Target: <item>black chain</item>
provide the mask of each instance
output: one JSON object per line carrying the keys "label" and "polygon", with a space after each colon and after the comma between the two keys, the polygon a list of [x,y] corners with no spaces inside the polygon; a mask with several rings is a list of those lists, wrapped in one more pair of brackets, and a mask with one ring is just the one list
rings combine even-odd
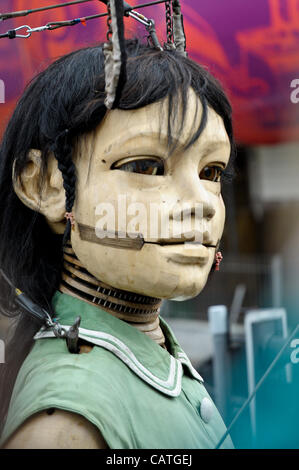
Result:
{"label": "black chain", "polygon": [[167,1],[165,2],[166,16],[167,35],[167,42],[168,44],[172,44],[173,42],[173,27],[172,23],[171,6],[171,1]]}
{"label": "black chain", "polygon": [[110,41],[111,39],[112,34],[112,30],[111,21],[112,23],[111,17],[111,13],[110,2],[111,1],[107,0],[107,25],[108,29],[107,34],[107,41]]}

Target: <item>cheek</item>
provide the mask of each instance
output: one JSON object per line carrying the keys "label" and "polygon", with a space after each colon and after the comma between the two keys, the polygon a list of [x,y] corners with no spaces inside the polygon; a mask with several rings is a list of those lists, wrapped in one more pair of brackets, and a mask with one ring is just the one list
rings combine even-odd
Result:
{"label": "cheek", "polygon": [[[111,172],[109,171],[100,173],[91,172],[88,182],[82,180],[78,186],[77,195],[74,209],[75,213],[75,218],[80,224],[84,224],[93,227],[102,228],[109,231],[114,231],[131,233],[140,232],[144,233],[145,238],[148,238],[152,226],[156,227],[156,220],[160,221],[162,208],[167,208],[178,199],[169,188],[165,193],[166,182],[163,179],[164,187],[160,177],[155,177],[141,178],[140,174],[128,174],[118,171]],[[138,227],[138,223],[142,223],[142,228]]]}
{"label": "cheek", "polygon": [[210,226],[211,236],[212,240],[216,243],[219,241],[222,236],[225,220],[225,206],[222,198],[220,194],[219,196],[215,196],[213,206],[215,210],[215,213],[213,217],[210,222]]}
{"label": "cheek", "polygon": [[226,215],[226,210],[224,202],[222,197],[220,194],[219,199],[219,213],[222,220],[223,226],[224,226]]}

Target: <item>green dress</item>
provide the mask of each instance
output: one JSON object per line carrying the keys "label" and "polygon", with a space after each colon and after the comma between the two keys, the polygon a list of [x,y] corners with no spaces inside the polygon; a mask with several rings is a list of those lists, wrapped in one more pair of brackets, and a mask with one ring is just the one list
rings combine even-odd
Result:
{"label": "green dress", "polygon": [[[203,380],[191,364],[166,322],[161,318],[159,322],[170,347],[170,353],[164,349],[143,333],[125,322],[98,308],[68,295],[56,292],[53,299],[53,305],[59,321],[64,326],[71,326],[79,314],[82,318],[79,337],[96,345],[88,354],[69,354],[65,339],[54,338],[51,330],[39,331],[35,337],[35,343],[20,369],[14,388],[6,421],[0,444],[2,445],[25,420],[35,413],[50,408],[62,409],[82,415],[99,429],[108,446],[113,449],[193,449],[214,448],[226,430],[222,419],[203,384]],[[227,438],[221,448],[233,448],[230,437]]]}

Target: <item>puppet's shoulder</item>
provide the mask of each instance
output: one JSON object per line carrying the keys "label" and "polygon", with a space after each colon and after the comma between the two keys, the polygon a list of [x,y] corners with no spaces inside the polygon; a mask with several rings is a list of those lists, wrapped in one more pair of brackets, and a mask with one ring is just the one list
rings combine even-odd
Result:
{"label": "puppet's shoulder", "polygon": [[3,448],[8,449],[106,449],[107,445],[99,430],[90,422],[81,415],[63,410],[57,409],[44,410],[29,417],[13,434],[7,441]]}
{"label": "puppet's shoulder", "polygon": [[[10,449],[97,449],[104,449],[108,447],[100,431],[91,421],[87,419],[81,414],[71,411],[54,407],[46,409],[46,403],[44,409],[29,416],[12,434],[6,441],[3,448]],[[47,362],[45,356],[40,354],[43,350],[36,347],[28,357],[25,365],[27,370],[26,378],[27,384],[30,376],[29,370],[32,368],[37,372],[36,354],[38,354],[44,365]],[[92,347],[84,344],[80,348],[80,353],[91,353]],[[48,382],[45,376],[45,372],[39,371],[39,375],[45,382],[46,387]],[[52,374],[46,374],[50,380]],[[46,346],[45,342],[39,344]],[[67,375],[65,380],[69,381]],[[37,402],[39,397],[35,396]],[[51,346],[55,345],[52,341]],[[58,350],[61,348],[57,345]]]}
{"label": "puppet's shoulder", "polygon": [[[103,437],[102,429],[109,430],[109,424],[112,420],[111,414],[116,406],[115,388],[118,381],[111,388],[112,377],[117,377],[119,365],[112,354],[102,348],[83,346],[80,354],[70,354],[67,349],[65,340],[53,338],[38,340],[25,360],[19,372],[14,388],[6,422],[1,438],[1,445],[17,448],[22,444],[27,448],[36,446],[48,448],[72,448],[81,440],[83,448],[89,447],[100,448],[107,447]],[[53,414],[47,414],[50,409],[56,410]]]}

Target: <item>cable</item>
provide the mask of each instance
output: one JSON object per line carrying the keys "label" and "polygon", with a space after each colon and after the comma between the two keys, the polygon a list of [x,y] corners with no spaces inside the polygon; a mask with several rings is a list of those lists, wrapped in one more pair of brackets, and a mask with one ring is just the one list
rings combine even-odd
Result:
{"label": "cable", "polygon": [[219,449],[228,435],[233,426],[241,414],[255,396],[258,390],[262,384],[274,367],[293,338],[299,329],[299,324],[298,324],[288,338],[281,349],[272,362],[264,374],[259,381],[251,395],[248,398],[238,412],[227,429],[227,430],[218,443],[215,449]]}
{"label": "cable", "polygon": [[73,26],[79,23],[85,24],[85,22],[94,19],[105,16],[107,16],[107,13],[103,13],[101,14],[93,15],[85,17],[69,20],[57,22],[51,22],[46,25],[48,30],[54,30],[62,27]]}
{"label": "cable", "polygon": [[[33,13],[54,9],[67,6],[89,2],[95,0],[75,0],[77,1],[72,1],[61,4],[57,4],[45,7],[41,7],[34,9],[11,12],[0,14],[0,22],[5,20],[19,17],[23,17]],[[125,2],[125,9],[126,13],[129,9],[134,9],[134,10],[145,7],[161,3],[164,3],[168,0],[157,0],[152,2],[139,5],[132,7]],[[106,3],[105,0],[96,0],[98,1],[102,1],[102,3]]]}
{"label": "cable", "polygon": [[135,10],[145,7],[154,5],[156,4],[165,3],[167,3],[165,2],[169,0],[158,0],[154,1],[138,5],[137,5],[133,7],[130,7]]}
{"label": "cable", "polygon": [[33,13],[54,9],[62,7],[89,2],[95,0],[76,0],[65,3],[53,5],[44,7],[41,7],[34,9],[19,11],[0,14],[0,21],[4,21],[8,19],[12,19],[13,18],[26,16]]}
{"label": "cable", "polygon": [[[23,25],[17,28],[10,30],[3,34],[0,34],[0,39],[3,38],[15,39],[16,38],[29,38],[33,32],[40,32],[46,30],[54,30],[63,27],[73,26],[80,23],[84,25],[86,21],[102,17],[107,16],[107,13],[100,13],[102,14],[93,15],[85,17],[78,18],[70,20],[54,22],[50,22],[43,26],[35,28],[31,28],[31,27],[27,25]],[[127,7],[125,11],[125,16],[130,16],[136,20],[140,21],[142,20],[137,18],[137,11],[134,16],[134,11],[137,9],[161,3],[164,3],[168,0],[158,0],[132,7],[127,4]],[[17,31],[25,28],[27,28],[24,34],[18,34]],[[84,1],[90,1],[86,0]]]}

